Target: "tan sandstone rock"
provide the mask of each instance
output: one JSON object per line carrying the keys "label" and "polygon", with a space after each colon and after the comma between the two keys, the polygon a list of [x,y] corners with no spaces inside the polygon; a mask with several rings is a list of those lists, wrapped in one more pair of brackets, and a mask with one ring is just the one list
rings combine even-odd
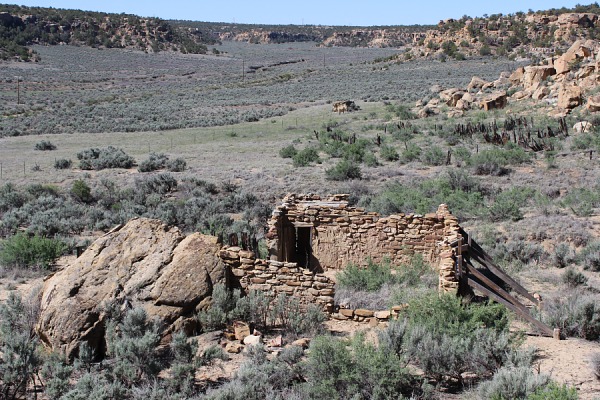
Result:
{"label": "tan sandstone rock", "polygon": [[508,97],[506,91],[494,93],[483,99],[480,104],[483,109],[487,111],[494,109],[500,109],[505,107],[507,103],[507,99]]}
{"label": "tan sandstone rock", "polygon": [[105,306],[112,304],[120,307],[143,308],[150,317],[160,319],[164,327],[161,335],[167,335],[179,327],[190,331],[196,328],[195,309],[210,297],[213,285],[225,279],[223,264],[218,256],[220,247],[216,238],[195,233],[185,237],[178,228],[167,226],[160,221],[143,218],[131,219],[125,226],[119,226],[95,241],[85,252],[70,265],[49,278],[42,287],[40,317],[36,328],[43,342],[53,350],[71,357],[76,356],[80,343],[87,342],[94,349],[101,352],[104,345],[106,315]]}
{"label": "tan sandstone rock", "polygon": [[590,112],[595,112],[600,111],[600,95],[595,95],[597,96],[592,96],[588,98],[587,102],[586,107]]}
{"label": "tan sandstone rock", "polygon": [[593,125],[589,122],[585,121],[581,121],[574,124],[573,128],[574,132],[578,133],[582,133],[591,132],[593,128]]}
{"label": "tan sandstone rock", "polygon": [[559,89],[558,100],[558,107],[565,110],[569,110],[581,105],[582,99],[582,92],[580,87],[573,85],[564,85]]}
{"label": "tan sandstone rock", "polygon": [[525,68],[523,77],[522,82],[525,89],[529,89],[536,90],[539,84],[543,81],[557,72],[552,66],[529,66]]}

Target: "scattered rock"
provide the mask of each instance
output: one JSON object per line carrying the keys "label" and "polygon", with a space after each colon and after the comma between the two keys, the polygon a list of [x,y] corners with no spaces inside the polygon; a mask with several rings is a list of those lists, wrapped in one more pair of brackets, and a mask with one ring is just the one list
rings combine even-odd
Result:
{"label": "scattered rock", "polygon": [[339,313],[342,315],[350,318],[354,316],[354,310],[350,309],[339,309]]}
{"label": "scattered rock", "polygon": [[542,86],[535,91],[534,92],[531,97],[535,100],[540,100],[549,95],[550,94],[550,90],[548,87]]}
{"label": "scattered rock", "polygon": [[296,346],[298,346],[304,348],[308,348],[310,344],[311,340],[310,338],[301,338],[292,342],[291,345]]}
{"label": "scattered rock", "polygon": [[374,312],[370,310],[362,309],[356,309],[354,312],[356,316],[362,317],[369,318],[374,316]]}
{"label": "scattered rock", "polygon": [[246,345],[256,345],[261,343],[262,342],[262,338],[261,336],[253,335],[249,335],[244,338],[243,343]]}
{"label": "scattered rock", "polygon": [[510,82],[514,85],[518,85],[522,82],[524,75],[525,71],[525,67],[518,67],[509,77]]}
{"label": "scattered rock", "polygon": [[243,348],[243,345],[238,342],[228,342],[225,347],[225,351],[229,353],[237,354],[241,352]]}
{"label": "scattered rock", "polygon": [[591,132],[593,128],[593,125],[589,122],[585,121],[581,121],[576,123],[573,127],[574,132],[579,133],[584,133]]}
{"label": "scattered rock", "polygon": [[250,328],[248,324],[244,322],[240,321],[236,321],[233,323],[235,339],[241,341],[243,341],[245,337],[249,336],[251,332],[250,333]]}
{"label": "scattered rock", "polygon": [[278,335],[278,336],[272,339],[271,339],[267,342],[267,346],[272,347],[281,347],[283,344],[283,340],[282,335]]}
{"label": "scattered rock", "polygon": [[392,313],[388,310],[384,310],[386,311],[379,311],[374,313],[374,316],[378,319],[384,320],[388,320],[390,318],[391,314]]}

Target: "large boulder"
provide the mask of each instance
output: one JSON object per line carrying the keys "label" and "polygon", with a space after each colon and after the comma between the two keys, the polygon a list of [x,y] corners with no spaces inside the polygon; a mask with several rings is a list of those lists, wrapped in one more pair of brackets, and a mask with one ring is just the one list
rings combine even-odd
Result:
{"label": "large boulder", "polygon": [[552,76],[557,72],[553,66],[525,66],[522,82],[525,89],[529,89],[534,90],[538,88],[541,82],[548,78],[548,77]]}
{"label": "large boulder", "polygon": [[500,109],[504,108],[507,104],[507,99],[508,97],[506,91],[500,91],[502,92],[497,92],[490,95],[482,100],[480,104],[485,111],[489,111],[495,109]]}
{"label": "large boulder", "polygon": [[586,108],[591,112],[596,112],[600,111],[600,95],[595,95],[597,96],[590,96],[587,101]]}
{"label": "large boulder", "polygon": [[467,90],[478,89],[482,89],[488,82],[484,80],[481,78],[474,76],[471,81],[467,87]]}
{"label": "large boulder", "polygon": [[556,74],[563,74],[570,71],[574,63],[581,60],[591,56],[591,52],[590,48],[586,46],[586,44],[579,40],[576,40],[572,45],[564,54],[559,57],[554,62],[554,66],[556,70]]}
{"label": "large boulder", "polygon": [[562,85],[559,90],[558,99],[558,107],[565,110],[570,110],[582,104],[582,92],[580,87],[573,85]]}
{"label": "large boulder", "polygon": [[105,348],[105,325],[108,306],[124,308],[143,308],[151,318],[159,318],[163,325],[163,337],[178,329],[191,330],[195,328],[195,311],[209,303],[214,283],[224,282],[226,277],[225,268],[218,255],[221,246],[217,238],[194,233],[186,237],[178,228],[168,226],[157,220],[138,218],[114,229],[97,240],[72,264],[52,276],[44,283],[41,299],[41,310],[37,328],[41,338],[53,350],[62,353],[71,358],[77,355],[80,344],[86,342],[101,355]]}

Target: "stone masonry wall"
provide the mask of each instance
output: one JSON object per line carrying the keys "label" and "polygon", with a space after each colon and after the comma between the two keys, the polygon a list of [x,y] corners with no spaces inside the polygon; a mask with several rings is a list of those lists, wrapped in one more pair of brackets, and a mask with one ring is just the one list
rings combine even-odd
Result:
{"label": "stone masonry wall", "polygon": [[[386,257],[395,265],[406,263],[416,253],[420,253],[439,273],[439,291],[457,293],[459,284],[456,271],[456,253],[451,244],[458,240],[460,227],[457,218],[451,214],[447,206],[442,204],[435,213],[422,215],[414,214],[402,214],[383,217],[376,213],[366,212],[360,208],[348,206],[348,195],[334,195],[323,199],[314,195],[292,195],[285,196],[281,205],[274,210],[266,237],[270,260],[257,259],[253,251],[247,251],[235,246],[224,246],[220,252],[220,257],[245,291],[260,290],[275,294],[284,293],[298,298],[302,305],[314,303],[322,305],[325,310],[331,313],[335,312],[334,297],[335,282],[326,276],[327,271],[339,271],[351,263],[364,266],[369,259],[379,263]],[[311,250],[311,262],[308,269],[285,259],[296,248],[286,250],[283,246],[295,246],[295,242],[286,243],[285,230],[292,236],[297,228],[311,228],[310,246]],[[366,315],[350,310],[341,310],[335,314],[340,318],[368,319]]]}
{"label": "stone masonry wall", "polygon": [[366,212],[360,208],[348,206],[348,195],[336,195],[323,199],[318,196],[308,195],[288,195],[275,210],[269,224],[269,230],[267,244],[271,259],[285,261],[282,252],[281,233],[284,223],[294,225],[309,226],[313,227],[312,254],[323,271],[343,269],[350,263],[364,266],[369,258],[375,262],[379,262],[386,257],[394,264],[406,263],[416,252],[422,254],[426,261],[435,265],[439,263],[442,248],[441,244],[444,240],[450,223],[457,222],[445,206],[440,207],[437,213],[421,215],[415,214],[402,214],[383,217],[373,212]]}
{"label": "stone masonry wall", "polygon": [[324,310],[331,313],[334,307],[334,282],[321,274],[315,274],[307,269],[298,267],[296,263],[281,262],[270,260],[264,260],[256,259],[253,252],[243,250],[238,247],[224,247],[220,252],[220,256],[223,261],[231,270],[245,292],[253,290],[258,290],[272,293],[276,296],[281,293],[297,297],[302,305],[313,304],[321,304]]}

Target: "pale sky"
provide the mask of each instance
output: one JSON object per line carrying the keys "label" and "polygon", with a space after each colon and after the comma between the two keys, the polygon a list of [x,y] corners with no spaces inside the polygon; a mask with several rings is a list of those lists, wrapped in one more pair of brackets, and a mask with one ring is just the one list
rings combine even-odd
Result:
{"label": "pale sky", "polygon": [[572,7],[576,4],[589,4],[593,2],[544,0],[496,1],[474,0],[463,1],[417,0],[408,1],[400,0],[296,0],[288,1],[234,0],[224,1],[212,0],[208,1],[200,0],[98,0],[94,1],[76,0],[21,0],[17,4],[28,6],[50,7],[133,14],[148,17],[158,17],[164,19],[180,19],[200,21],[249,23],[256,24],[278,24],[347,25],[358,26],[391,25],[436,24],[440,19],[457,18],[467,15],[473,17],[499,13],[506,14],[522,11],[567,7]]}

